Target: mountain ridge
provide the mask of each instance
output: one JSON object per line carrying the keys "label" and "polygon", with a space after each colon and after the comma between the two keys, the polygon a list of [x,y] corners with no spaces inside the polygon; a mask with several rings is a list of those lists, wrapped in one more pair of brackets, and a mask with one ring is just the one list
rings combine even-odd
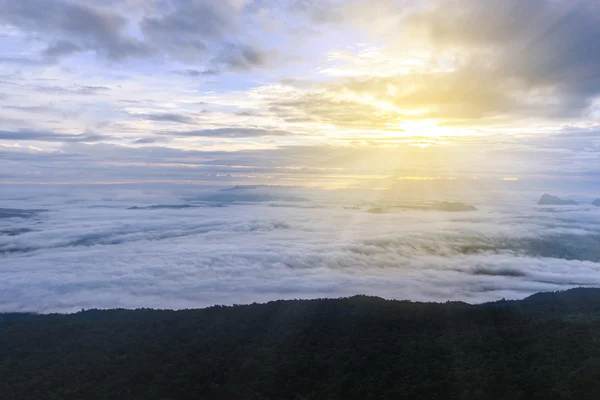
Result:
{"label": "mountain ridge", "polygon": [[514,301],[504,300],[484,304],[416,302],[361,295],[338,299],[281,300],[260,304],[217,306],[193,310],[88,310],[73,314],[29,315],[28,319],[9,319],[0,324],[0,399],[54,399],[243,400],[305,400],[454,399],[458,400],[515,399],[600,399],[600,342],[597,338],[600,330],[600,289],[579,288],[561,292],[549,292]]}
{"label": "mountain ridge", "polygon": [[12,320],[46,319],[56,317],[83,316],[87,313],[105,313],[109,316],[119,313],[136,312],[176,313],[183,311],[198,311],[225,308],[268,305],[272,303],[334,301],[354,301],[358,299],[388,302],[394,304],[402,303],[416,305],[447,305],[473,307],[498,307],[511,308],[522,311],[529,307],[544,305],[563,306],[566,313],[572,311],[574,306],[587,308],[593,315],[597,312],[600,319],[600,288],[590,287],[577,287],[564,290],[545,292],[537,292],[522,299],[510,300],[505,299],[481,303],[470,303],[462,301],[448,301],[444,302],[430,301],[417,301],[406,299],[388,299],[378,296],[359,294],[346,297],[305,299],[275,300],[262,303],[255,303],[227,305],[214,305],[202,308],[171,309],[137,308],[133,309],[125,308],[101,309],[94,308],[71,313],[46,313],[24,312],[0,312],[0,323]]}

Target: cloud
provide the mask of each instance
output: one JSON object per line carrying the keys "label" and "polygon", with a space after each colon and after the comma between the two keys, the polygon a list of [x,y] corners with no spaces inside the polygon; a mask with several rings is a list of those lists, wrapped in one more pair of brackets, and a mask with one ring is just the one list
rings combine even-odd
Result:
{"label": "cloud", "polygon": [[33,87],[34,90],[42,93],[55,94],[65,94],[88,95],[95,95],[100,94],[112,90],[108,87],[104,86],[97,86],[75,85],[68,86],[48,85],[38,85]]}
{"label": "cloud", "polygon": [[363,130],[392,130],[398,132],[404,131],[396,125],[403,120],[401,116],[394,112],[383,110],[371,104],[350,99],[336,95],[336,88],[332,86],[328,91],[313,92],[303,95],[296,99],[279,99],[271,101],[269,111],[278,117],[289,123],[308,124],[315,123],[330,124],[340,128]]}
{"label": "cloud", "polygon": [[0,5],[0,21],[46,43],[46,47],[39,53],[40,58],[6,58],[3,62],[22,63],[55,62],[63,58],[85,52],[91,52],[112,62],[125,62],[137,59],[160,58],[177,60],[185,63],[206,62],[213,58],[219,65],[240,70],[262,65],[265,60],[263,52],[248,43],[242,44],[234,35],[241,10],[235,5],[236,1],[188,0],[164,1],[144,6],[133,6],[124,1],[115,1],[113,7],[104,7],[94,2],[73,2],[66,0],[34,0],[20,3],[9,0],[1,0]]}
{"label": "cloud", "polygon": [[[230,41],[231,33],[237,28],[235,23],[237,11],[232,2],[198,1],[184,0],[170,3],[169,11],[150,17],[146,17],[141,21],[140,26],[145,35],[168,54],[175,58],[183,61],[206,60],[206,53],[210,53],[212,47],[218,49],[210,62],[218,67],[222,66],[238,70],[245,70],[255,66],[263,65],[266,61],[265,53],[249,44],[243,44]],[[202,75],[207,71],[217,70],[213,68],[202,71]]]}
{"label": "cloud", "polygon": [[25,141],[56,142],[66,143],[67,142],[95,142],[112,139],[112,136],[96,134],[65,134],[53,132],[26,130],[19,130],[15,131],[0,131],[0,140]]}
{"label": "cloud", "polygon": [[[469,73],[469,65],[479,65],[475,71],[471,71],[470,78],[479,88],[488,88],[493,84],[496,95],[509,96],[513,106],[524,107],[518,100],[544,103],[543,97],[554,99],[556,106],[549,104],[546,117],[577,116],[584,114],[592,99],[600,93],[600,80],[595,72],[600,66],[600,44],[595,39],[600,33],[597,17],[599,10],[597,3],[589,1],[572,2],[537,0],[526,2],[511,0],[500,3],[491,0],[462,2],[459,8],[451,1],[441,0],[431,2],[419,12],[407,14],[406,21],[410,31],[423,33],[438,55],[448,52],[462,52],[466,54],[466,66],[458,71]],[[455,97],[459,100],[473,90],[472,85],[465,85],[463,80],[456,83]],[[484,104],[499,112],[504,112],[488,100],[482,99]]]}
{"label": "cloud", "polygon": [[186,69],[184,70],[175,71],[173,72],[177,74],[191,77],[208,76],[218,75],[220,73],[218,70],[214,69],[201,70],[195,69]]}
{"label": "cloud", "polygon": [[248,45],[243,45],[227,43],[222,48],[218,54],[212,59],[212,63],[218,66],[223,66],[228,69],[236,71],[244,71],[249,70],[255,67],[262,66],[266,64],[269,58],[269,54],[254,48]]}
{"label": "cloud", "polygon": [[[185,60],[198,59],[205,51],[207,47],[206,40],[224,35],[228,28],[231,21],[225,7],[219,7],[217,2],[181,0],[183,1],[168,2],[166,13],[160,12],[156,15],[144,17],[140,24],[142,31],[152,42],[157,44],[176,57]],[[223,2],[224,6],[228,2]]]}
{"label": "cloud", "polygon": [[[566,179],[591,181],[598,171],[595,117],[598,113],[596,44],[595,3],[534,0],[530,3],[467,0],[458,7],[454,1],[401,2],[352,0],[339,2],[299,1],[269,2],[265,1],[165,0],[148,2],[117,0],[107,2],[58,0],[19,2],[0,0],[3,56],[11,61],[3,64],[0,78],[5,94],[0,107],[0,119],[6,132],[47,132],[44,142],[34,144],[43,150],[75,151],[73,144],[109,139],[122,147],[78,147],[92,161],[87,167],[101,180],[123,175],[136,180],[145,174],[147,179],[189,179],[191,174],[181,166],[195,165],[202,179],[216,180],[301,178],[333,186],[341,184],[389,186],[396,176],[497,177],[544,178],[566,185]],[[46,164],[45,159],[36,164],[31,179],[40,180],[44,173],[63,178],[78,165]],[[568,126],[591,132],[561,135]],[[27,167],[21,163],[18,177],[26,179]],[[132,159],[139,164],[133,169],[124,166]],[[68,132],[95,132],[78,136],[64,134]],[[123,102],[142,105],[124,109]],[[57,112],[43,112],[51,104]],[[111,165],[103,164],[103,156],[110,158]]]}
{"label": "cloud", "polygon": [[[599,259],[600,213],[579,207],[560,215],[540,214],[528,203],[495,204],[477,204],[480,211],[467,214],[410,211],[378,215],[368,213],[363,209],[344,209],[348,196],[302,188],[278,188],[256,187],[245,190],[254,193],[304,194],[320,204],[321,208],[287,208],[256,204],[231,205],[223,208],[187,207],[153,207],[140,211],[129,207],[148,207],[154,205],[186,205],[184,197],[200,193],[208,195],[215,190],[202,186],[151,185],[120,186],[40,186],[11,186],[11,190],[2,192],[2,204],[30,209],[45,208],[51,210],[25,219],[3,219],[6,226],[0,234],[0,302],[3,311],[68,311],[94,307],[168,307],[179,308],[291,298],[336,297],[361,293],[392,298],[435,301],[462,300],[473,302],[522,297],[540,290],[555,290],[581,285],[599,285]],[[559,250],[557,241],[581,245],[574,259]],[[328,196],[326,201],[315,200]]]}
{"label": "cloud", "polygon": [[47,57],[59,57],[75,53],[81,51],[81,48],[77,45],[71,42],[64,40],[60,40],[53,42],[44,50],[43,55]]}
{"label": "cloud", "polygon": [[139,138],[134,141],[134,143],[139,144],[151,144],[156,142],[157,140],[153,138]]}
{"label": "cloud", "polygon": [[163,113],[158,112],[154,113],[143,113],[129,114],[137,118],[153,121],[164,122],[172,122],[176,123],[189,124],[194,123],[194,119],[190,116],[174,113]]}
{"label": "cloud", "polygon": [[311,21],[318,24],[340,21],[343,17],[342,13],[336,10],[336,4],[333,2],[326,2],[311,0],[297,0],[290,2],[289,7],[291,12],[307,17]]}
{"label": "cloud", "polygon": [[104,10],[98,10],[83,4],[77,4],[61,0],[34,0],[23,2],[16,2],[9,0],[1,0],[0,5],[0,19],[6,24],[12,25],[31,34],[44,35],[51,40],[43,53],[53,57],[65,55],[84,50],[90,50],[110,59],[119,60],[148,54],[149,50],[144,44],[134,39],[127,34],[127,21],[121,16],[115,13]]}
{"label": "cloud", "polygon": [[[298,99],[283,99],[281,107],[274,106],[278,114],[289,120],[301,123],[333,123],[336,127],[379,130],[408,121],[433,119],[446,126],[480,128],[523,127],[524,123],[533,126],[571,119],[593,118],[595,100],[600,93],[600,79],[595,72],[600,66],[600,46],[595,38],[600,35],[597,17],[600,11],[594,1],[569,2],[548,0],[520,1],[468,0],[459,4],[451,0],[436,0],[398,3],[378,1],[371,7],[363,0],[339,3],[330,21],[335,24],[329,28],[362,32],[361,43],[328,53],[329,63],[320,67],[320,72],[330,78],[318,81],[318,90]],[[310,20],[312,15],[329,14],[321,2],[298,1],[289,3],[291,12]]]}
{"label": "cloud", "polygon": [[21,57],[0,57],[0,64],[10,64],[26,66],[37,66],[44,65],[44,61],[27,58]]}
{"label": "cloud", "polygon": [[[301,184],[310,183],[327,187],[350,186],[388,188],[397,188],[397,193],[417,196],[448,191],[455,197],[467,188],[477,188],[482,194],[492,190],[500,190],[497,198],[502,199],[508,190],[533,190],[532,200],[537,201],[545,191],[571,198],[576,194],[600,192],[600,186],[595,178],[600,171],[595,167],[597,154],[588,149],[559,150],[539,144],[540,138],[532,137],[530,143],[501,135],[492,138],[496,144],[493,148],[488,145],[490,138],[466,137],[453,143],[432,144],[428,147],[411,146],[412,142],[422,143],[422,138],[407,138],[405,142],[382,145],[378,143],[347,143],[323,145],[294,145],[238,149],[216,148],[211,146],[175,148],[173,143],[184,138],[219,138],[225,140],[232,137],[263,138],[296,138],[297,135],[267,136],[271,131],[266,128],[249,128],[260,130],[247,132],[189,131],[178,132],[169,130],[156,132],[153,136],[141,137],[136,133],[125,138],[117,136],[92,134],[79,136],[54,137],[54,131],[40,131],[48,140],[60,144],[60,151],[66,156],[78,156],[67,163],[57,164],[43,157],[49,151],[39,147],[33,155],[22,156],[26,148],[14,147],[2,158],[4,174],[13,173],[11,161],[24,156],[44,175],[24,175],[20,171],[12,180],[36,182],[42,180],[104,182],[120,179],[124,181],[142,181],[165,180],[184,182],[202,180],[240,183]],[[19,142],[23,131],[15,130],[4,136],[6,140]],[[497,187],[504,177],[519,177],[518,181],[502,183],[502,188]],[[151,146],[136,146],[135,140],[148,139],[137,144],[155,143]],[[90,143],[97,141],[124,142],[128,144]],[[85,169],[86,175],[68,173]],[[40,135],[28,135],[32,140],[41,139]],[[471,204],[472,200],[468,197],[459,201]],[[22,171],[27,171],[27,165],[22,165]]]}
{"label": "cloud", "polygon": [[177,131],[169,132],[169,135],[185,137],[217,137],[234,138],[251,137],[274,136],[283,136],[292,135],[292,133],[286,131],[274,129],[235,127],[230,127],[226,128],[221,128],[207,129],[188,131]]}
{"label": "cloud", "polygon": [[43,113],[55,110],[52,107],[48,106],[22,106],[10,105],[6,105],[4,106],[0,106],[0,108],[5,109],[19,111],[27,112],[28,113]]}

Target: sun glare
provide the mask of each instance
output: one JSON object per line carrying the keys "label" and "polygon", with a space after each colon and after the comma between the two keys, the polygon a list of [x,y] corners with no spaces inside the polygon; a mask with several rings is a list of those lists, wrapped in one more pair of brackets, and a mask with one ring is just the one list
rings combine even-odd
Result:
{"label": "sun glare", "polygon": [[400,124],[400,126],[404,131],[407,136],[430,137],[459,136],[465,136],[470,134],[470,131],[466,129],[462,129],[438,125],[438,122],[434,120],[415,120],[413,121],[409,120]]}

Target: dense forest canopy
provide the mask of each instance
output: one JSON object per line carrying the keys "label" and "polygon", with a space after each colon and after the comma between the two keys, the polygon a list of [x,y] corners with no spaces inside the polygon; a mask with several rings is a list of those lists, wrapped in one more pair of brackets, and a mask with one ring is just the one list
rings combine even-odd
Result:
{"label": "dense forest canopy", "polygon": [[443,304],[385,300],[366,296],[338,299],[279,301],[262,304],[175,311],[143,309],[133,310],[89,310],[67,315],[2,314],[0,320],[0,399],[293,399],[599,399],[600,392],[600,289],[575,289],[564,292],[538,294],[520,301],[503,301],[478,305],[453,302]]}

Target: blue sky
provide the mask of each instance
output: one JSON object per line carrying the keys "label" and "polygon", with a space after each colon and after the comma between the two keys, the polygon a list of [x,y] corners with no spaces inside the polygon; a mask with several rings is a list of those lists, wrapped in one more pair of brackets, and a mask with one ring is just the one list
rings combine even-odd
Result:
{"label": "blue sky", "polygon": [[541,180],[594,182],[600,172],[598,123],[600,86],[600,11],[595,1],[479,1],[307,0],[263,1],[243,0],[22,0],[0,0],[0,179],[7,182],[66,182],[213,181],[319,185],[338,187],[374,185],[408,177]]}

